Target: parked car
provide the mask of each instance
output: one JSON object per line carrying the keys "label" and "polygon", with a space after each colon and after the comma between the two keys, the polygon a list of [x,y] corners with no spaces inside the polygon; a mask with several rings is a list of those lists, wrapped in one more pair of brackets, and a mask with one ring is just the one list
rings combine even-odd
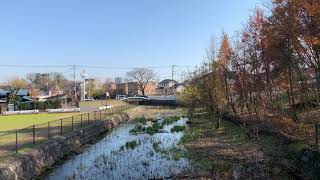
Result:
{"label": "parked car", "polygon": [[129,103],[133,103],[145,101],[149,101],[150,99],[146,97],[142,96],[132,96],[134,97],[129,97],[122,99],[124,101]]}
{"label": "parked car", "polygon": [[126,95],[117,95],[116,98],[117,100],[121,100],[127,97]]}

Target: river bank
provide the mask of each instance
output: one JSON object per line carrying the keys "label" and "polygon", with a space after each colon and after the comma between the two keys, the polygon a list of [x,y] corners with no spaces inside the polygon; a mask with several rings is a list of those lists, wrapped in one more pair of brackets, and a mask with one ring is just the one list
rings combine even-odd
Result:
{"label": "river bank", "polygon": [[[245,129],[229,121],[223,120],[220,129],[215,129],[215,122],[212,121],[205,112],[201,113],[197,113],[189,125],[189,129],[185,134],[180,143],[181,146],[188,150],[185,156],[190,160],[195,171],[183,173],[176,177],[178,179],[182,178],[195,179],[212,179],[210,178],[219,179],[293,179],[300,179],[292,171],[292,169],[288,167],[293,164],[295,153],[303,148],[304,145],[297,143],[289,144],[282,139],[274,136],[264,134],[260,134],[259,140],[250,137]],[[288,166],[283,166],[286,162]]]}

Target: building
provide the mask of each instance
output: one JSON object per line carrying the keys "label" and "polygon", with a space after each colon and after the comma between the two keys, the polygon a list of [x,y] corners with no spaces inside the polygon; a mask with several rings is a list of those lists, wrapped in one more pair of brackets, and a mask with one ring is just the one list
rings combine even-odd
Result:
{"label": "building", "polygon": [[128,95],[128,83],[118,83],[120,84],[116,84],[116,91],[118,95]]}
{"label": "building", "polygon": [[182,83],[178,83],[177,81],[170,79],[166,79],[164,80],[159,83],[158,84],[156,91],[157,91],[157,95],[159,95],[163,96],[176,94],[177,90],[180,91],[182,91],[182,88],[184,88],[184,85]]}
{"label": "building", "polygon": [[185,87],[186,87],[184,83],[178,83],[174,85],[174,94],[180,94],[184,91]]}
{"label": "building", "polygon": [[108,81],[105,85],[106,90],[109,94],[111,98],[117,97],[116,96],[117,90],[116,92],[117,88],[117,84],[116,83],[112,81]]}
{"label": "building", "polygon": [[[126,83],[116,84],[116,90],[118,95],[138,96],[141,96],[142,94],[143,93],[139,90],[139,86],[138,82],[128,82]],[[146,86],[144,92],[146,93],[143,95],[148,96],[155,95],[156,93],[156,83],[152,81],[149,81]]]}
{"label": "building", "polygon": [[5,111],[7,111],[7,91],[6,91],[2,89],[0,89],[0,114],[1,114]]}

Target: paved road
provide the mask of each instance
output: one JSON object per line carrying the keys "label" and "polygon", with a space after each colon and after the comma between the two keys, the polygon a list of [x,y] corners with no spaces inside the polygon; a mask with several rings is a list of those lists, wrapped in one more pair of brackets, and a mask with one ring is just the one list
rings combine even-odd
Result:
{"label": "paved road", "polygon": [[89,112],[96,111],[99,109],[91,106],[82,106],[84,105],[80,106],[80,111],[83,112]]}

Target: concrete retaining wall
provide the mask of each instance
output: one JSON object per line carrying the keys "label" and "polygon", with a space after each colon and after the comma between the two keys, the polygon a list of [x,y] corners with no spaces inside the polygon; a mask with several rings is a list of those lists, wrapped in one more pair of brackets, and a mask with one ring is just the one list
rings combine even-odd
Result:
{"label": "concrete retaining wall", "polygon": [[86,143],[87,141],[92,140],[98,137],[102,134],[124,122],[129,120],[129,114],[122,114],[120,115],[114,115],[111,120],[96,123],[85,128],[81,130],[75,131],[67,135],[54,138],[40,145],[36,148],[25,154],[17,155],[17,156],[6,159],[2,162],[0,162],[0,180],[11,180],[24,179],[28,180],[33,179],[42,174],[46,168],[50,167],[68,153]]}

